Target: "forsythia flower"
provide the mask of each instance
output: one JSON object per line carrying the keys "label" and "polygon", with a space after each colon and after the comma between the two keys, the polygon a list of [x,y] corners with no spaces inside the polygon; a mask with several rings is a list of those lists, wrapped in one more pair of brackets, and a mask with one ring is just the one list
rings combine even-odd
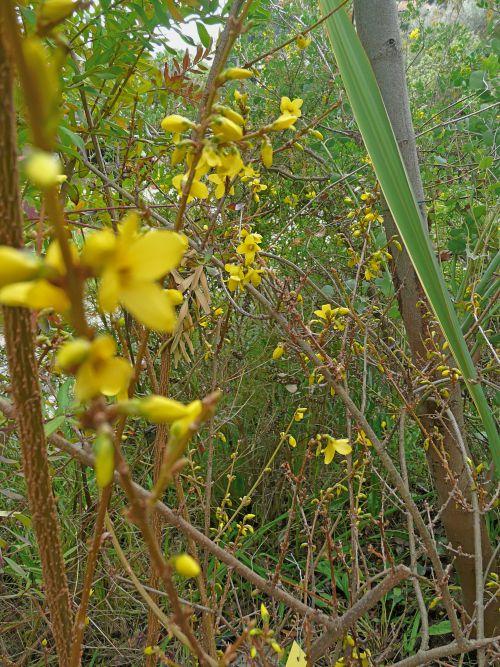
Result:
{"label": "forsythia flower", "polygon": [[288,96],[284,96],[281,98],[280,109],[282,114],[288,114],[297,117],[297,118],[301,116],[301,109],[303,102],[302,98],[297,98],[292,101]]}
{"label": "forsythia flower", "polygon": [[[187,201],[188,203],[195,198],[204,199],[208,198],[209,192],[207,186],[196,178],[196,174],[191,184]],[[187,174],[177,174],[172,180],[172,184],[177,190],[179,195],[182,195],[184,187],[189,175]]]}
{"label": "forsythia flower", "polygon": [[39,19],[42,24],[58,22],[64,19],[70,15],[76,7],[76,3],[72,0],[45,0],[40,10]]}
{"label": "forsythia flower", "polygon": [[297,422],[303,420],[305,412],[307,411],[307,408],[303,408],[299,407],[300,408],[297,408],[294,414],[294,420]]}
{"label": "forsythia flower", "polygon": [[261,282],[261,275],[264,271],[264,269],[256,269],[249,267],[243,279],[243,284],[251,283],[255,287],[259,286]]}
{"label": "forsythia flower", "polygon": [[270,617],[269,613],[264,603],[261,603],[260,612],[262,618],[264,622],[268,622]]}
{"label": "forsythia flower", "polygon": [[289,435],[288,439],[289,445],[293,448],[295,448],[297,444],[296,440],[293,435]]}
{"label": "forsythia flower", "polygon": [[243,135],[242,127],[234,122],[230,119],[221,115],[219,115],[214,117],[210,124],[215,136],[224,141],[237,141],[241,139]]}
{"label": "forsythia flower", "polygon": [[416,40],[419,38],[420,34],[420,29],[418,28],[414,28],[409,34],[409,39],[412,40]]}
{"label": "forsythia flower", "polygon": [[[63,312],[69,309],[70,303],[64,289],[51,283],[50,280],[59,280],[64,278],[66,272],[58,242],[54,241],[49,247],[46,256],[39,269],[32,277],[41,276],[34,280],[29,280],[28,275],[22,282],[9,282],[0,289],[0,303],[7,306],[31,308],[37,310],[51,308],[59,312]],[[4,253],[4,257],[7,261],[7,275],[10,269],[14,271],[14,256],[10,253]],[[69,245],[74,260],[77,261],[77,252],[74,245]],[[22,252],[18,251],[17,259],[21,260]],[[2,283],[1,278],[3,271],[0,270],[0,287]],[[16,271],[22,273],[19,264]]]}
{"label": "forsythia flower", "polygon": [[298,35],[296,38],[296,43],[299,49],[302,50],[306,48],[310,45],[311,41],[311,37],[304,35]]}
{"label": "forsythia flower", "polygon": [[321,319],[315,321],[322,321],[328,325],[333,325],[334,330],[344,330],[345,324],[341,318],[348,314],[350,312],[348,308],[340,307],[332,308],[330,304],[323,304],[320,310],[315,310],[314,314]]}
{"label": "forsythia flower", "polygon": [[174,331],[176,319],[172,296],[160,287],[157,281],[178,266],[187,248],[187,241],[184,236],[167,230],[155,230],[140,234],[138,225],[139,219],[137,213],[131,213],[122,220],[116,236],[109,230],[100,231],[88,237],[83,250],[82,261],[96,271],[101,278],[99,289],[99,304],[104,312],[112,312],[120,304],[147,327],[159,331]]}
{"label": "forsythia flower", "polygon": [[177,573],[186,578],[193,578],[199,575],[201,570],[199,565],[197,561],[188,554],[184,553],[174,557],[173,562],[174,567]]}
{"label": "forsythia flower", "polygon": [[259,235],[249,233],[244,237],[244,241],[237,247],[236,252],[245,256],[245,265],[248,266],[254,262],[256,253],[260,251],[260,247],[257,243],[261,240]]}
{"label": "forsythia flower", "polygon": [[95,467],[96,481],[99,488],[105,488],[112,482],[114,473],[114,445],[109,435],[105,433],[101,433],[97,437],[94,443]]}
{"label": "forsythia flower", "polygon": [[255,76],[255,74],[252,70],[236,67],[232,67],[225,70],[219,75],[218,80],[220,84],[228,80],[245,79]]}
{"label": "forsythia flower", "polygon": [[267,137],[262,141],[261,153],[260,152],[262,163],[268,168],[272,167],[273,162],[273,148],[271,143]]}
{"label": "forsythia flower", "polygon": [[240,126],[245,126],[245,120],[241,114],[231,108],[224,105],[216,104],[212,108],[214,112],[222,115],[230,120],[234,123]]}
{"label": "forsythia flower", "polygon": [[229,273],[228,284],[228,289],[232,292],[236,291],[236,289],[243,289],[244,271],[241,265],[228,264],[225,265],[225,270]]}
{"label": "forsythia flower", "polygon": [[281,115],[270,125],[268,129],[274,131],[279,131],[283,130],[288,129],[294,125],[298,117],[288,114]]}
{"label": "forsythia flower", "polygon": [[116,357],[116,343],[110,335],[101,335],[91,341],[81,338],[65,343],[60,349],[56,357],[56,364],[58,368],[66,372],[75,373],[76,378],[75,389],[76,398],[80,401],[86,401],[100,394],[112,396],[125,392],[132,376],[133,370],[131,364],[124,359]]}
{"label": "forsythia flower", "polygon": [[279,360],[283,355],[285,350],[283,345],[281,342],[274,350],[272,354],[272,359],[275,360]]}
{"label": "forsythia flower", "polygon": [[168,132],[179,133],[195,127],[194,123],[188,119],[180,115],[176,114],[172,114],[164,118],[161,122],[161,126],[164,131]]}
{"label": "forsythia flower", "polygon": [[8,246],[0,246],[0,288],[8,284],[31,280],[35,278],[39,273],[43,263],[35,256],[25,251],[16,249]]}
{"label": "forsythia flower", "polygon": [[26,175],[33,184],[42,189],[46,189],[55,185],[61,182],[62,171],[61,164],[58,157],[53,154],[38,150],[32,153],[26,160],[24,167]]}
{"label": "forsythia flower", "polygon": [[336,439],[326,434],[322,436],[326,441],[326,445],[323,451],[325,457],[324,461],[326,465],[330,464],[333,459],[336,452],[342,455],[346,455],[351,454],[352,448],[349,444],[349,440],[344,438],[342,439]]}

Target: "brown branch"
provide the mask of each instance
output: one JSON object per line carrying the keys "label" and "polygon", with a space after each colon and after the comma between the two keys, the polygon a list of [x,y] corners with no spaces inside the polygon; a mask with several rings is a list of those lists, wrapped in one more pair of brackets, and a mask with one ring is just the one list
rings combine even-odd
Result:
{"label": "brown branch", "polygon": [[[397,567],[377,586],[368,592],[345,614],[334,619],[320,611],[309,606],[294,597],[286,591],[260,576],[209,538],[161,501],[157,501],[154,508],[168,524],[178,529],[202,548],[212,553],[215,557],[267,595],[284,604],[301,615],[339,635],[345,633],[354,623],[386,594],[387,579],[392,579],[394,585],[412,576],[410,570],[402,565]],[[78,445],[70,442],[61,436],[54,434],[48,439],[58,448],[89,467],[94,467],[94,456]],[[151,498],[151,494],[138,484],[131,482],[134,492],[139,500],[147,503]],[[9,418],[14,418],[15,410],[9,402],[0,397],[0,410]],[[116,472],[114,481],[123,487],[124,483],[122,477]]]}
{"label": "brown branch", "polygon": [[[29,505],[41,561],[43,579],[57,651],[61,665],[68,665],[71,638],[72,612],[60,537],[60,529],[49,469],[43,425],[41,395],[38,379],[39,373],[35,356],[35,342],[30,313],[27,309],[15,308],[4,308],[4,331],[12,391],[22,452],[23,466]],[[16,119],[13,101],[13,73],[5,35],[6,26],[4,10],[8,3],[1,2],[0,17],[0,243],[20,248],[23,243],[22,217],[18,178],[18,167]]]}

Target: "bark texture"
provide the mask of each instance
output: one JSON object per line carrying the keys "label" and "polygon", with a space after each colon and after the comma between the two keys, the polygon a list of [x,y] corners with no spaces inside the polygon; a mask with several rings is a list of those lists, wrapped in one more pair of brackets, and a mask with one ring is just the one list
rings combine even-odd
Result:
{"label": "bark texture", "polygon": [[[42,416],[42,407],[30,310],[18,308],[3,308],[4,330],[11,383],[13,402],[15,406],[19,438],[22,450],[23,466],[29,505],[41,560],[43,580],[60,666],[68,666],[71,637],[72,617],[70,599],[61,547],[59,526],[49,470]],[[0,12],[0,244],[20,247],[23,243],[22,215],[18,181],[18,160],[16,138],[16,119],[13,101],[13,73],[8,52],[3,21]]]}
{"label": "bark texture", "polygon": [[[355,15],[357,31],[374,71],[400,150],[415,195],[420,207],[422,223],[427,229],[424,201],[424,194],[410,109],[396,0],[354,0]],[[474,540],[473,517],[470,502],[470,490],[465,472],[462,453],[449,420],[438,412],[436,404],[429,400],[422,405],[420,417],[424,432],[435,435],[427,451],[428,464],[442,510],[441,517],[447,538],[457,555],[454,563],[461,583],[464,605],[469,615],[473,614],[475,606]],[[414,364],[419,369],[425,369],[428,364],[424,342],[428,335],[428,331],[424,293],[404,244],[402,253],[393,248],[392,277]],[[463,402],[459,386],[455,385],[451,392],[449,406],[466,442],[463,424]],[[485,611],[485,630],[488,636],[494,636],[499,626],[499,615],[492,604]],[[482,530],[482,545],[483,567],[489,562],[492,552],[483,521]],[[384,214],[384,224],[387,237],[399,236],[393,219],[386,207]]]}

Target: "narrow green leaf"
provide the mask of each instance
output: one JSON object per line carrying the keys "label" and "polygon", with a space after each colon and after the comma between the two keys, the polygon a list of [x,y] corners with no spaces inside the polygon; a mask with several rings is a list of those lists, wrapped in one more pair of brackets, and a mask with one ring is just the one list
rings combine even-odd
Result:
{"label": "narrow green leaf", "polygon": [[[354,115],[387,203],[432,308],[439,322],[454,357],[483,422],[497,475],[500,475],[500,441],[494,420],[479,382],[476,369],[465,340],[432,246],[429,236],[422,223],[419,211],[375,77],[368,59],[351,21],[344,9],[338,9],[325,22],[332,47]],[[323,14],[327,15],[338,6],[338,0],[318,0]]]}
{"label": "narrow green leaf", "polygon": [[196,24],[198,34],[200,38],[202,44],[205,48],[209,48],[211,44],[211,38],[206,28],[202,23],[198,22]]}

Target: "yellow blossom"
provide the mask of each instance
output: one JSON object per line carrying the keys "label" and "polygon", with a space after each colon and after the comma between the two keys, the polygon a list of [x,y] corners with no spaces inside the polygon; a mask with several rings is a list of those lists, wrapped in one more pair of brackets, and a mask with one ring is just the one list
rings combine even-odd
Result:
{"label": "yellow blossom", "polygon": [[52,24],[60,21],[70,16],[77,5],[73,0],[45,0],[45,1],[40,9],[39,15],[39,19],[42,24]]}
{"label": "yellow blossom", "polygon": [[13,283],[0,289],[0,303],[7,306],[18,307],[23,307],[38,310],[49,308],[62,313],[69,309],[70,302],[64,290],[53,285],[48,281],[44,279],[34,281]]}
{"label": "yellow blossom", "polygon": [[42,267],[42,263],[36,256],[25,251],[16,249],[8,246],[0,246],[0,287],[13,283],[32,280],[38,275]]}
{"label": "yellow blossom", "polygon": [[239,90],[235,89],[233,94],[235,101],[237,101],[240,105],[244,107],[247,103],[248,99],[248,93],[241,93]]}
{"label": "yellow blossom", "polygon": [[244,277],[244,273],[242,265],[226,264],[224,269],[229,273],[229,277],[227,282],[228,288],[232,293],[238,289],[243,289],[244,283],[243,284]]}
{"label": "yellow blossom", "polygon": [[416,40],[419,38],[420,34],[420,29],[418,28],[414,28],[409,34],[409,39],[412,40]]}
{"label": "yellow blossom", "polygon": [[[191,184],[187,201],[189,204],[194,198],[205,199],[208,197],[209,193],[207,186],[195,177]],[[184,187],[188,179],[188,173],[184,174],[177,174],[172,180],[172,184],[177,190],[179,195],[182,195]]]}
{"label": "yellow blossom", "polygon": [[274,350],[272,354],[272,359],[275,360],[279,360],[283,355],[285,350],[283,344],[284,343],[280,343]]}
{"label": "yellow blossom", "polygon": [[304,408],[301,407],[297,408],[294,414],[294,420],[297,422],[303,420],[305,412],[307,411],[307,408]]}
{"label": "yellow blossom", "polygon": [[222,83],[228,80],[247,79],[255,76],[255,73],[251,70],[238,67],[232,67],[225,70],[219,75],[218,80],[221,84]]}
{"label": "yellow blossom", "polygon": [[210,125],[216,137],[224,141],[237,141],[241,139],[243,135],[242,127],[231,120],[221,115],[217,115],[211,121]]}
{"label": "yellow blossom", "polygon": [[324,461],[326,465],[330,464],[333,459],[336,452],[342,455],[346,455],[351,454],[352,448],[349,444],[349,440],[345,438],[340,439],[336,439],[328,435],[323,436],[326,441],[326,445],[323,451],[325,457]]}
{"label": "yellow blossom", "polygon": [[267,137],[266,137],[262,143],[260,156],[263,164],[268,168],[272,167],[273,161],[273,148],[271,143]]}
{"label": "yellow blossom", "polygon": [[24,169],[27,177],[33,184],[42,189],[47,189],[59,183],[62,172],[61,164],[57,155],[38,150],[32,153],[27,159],[24,165]]}
{"label": "yellow blossom", "polygon": [[268,129],[272,131],[279,131],[288,129],[294,125],[297,119],[297,117],[293,115],[287,113],[281,115],[270,125]]}
{"label": "yellow blossom", "polygon": [[114,473],[114,446],[110,436],[106,433],[99,433],[94,443],[95,467],[96,481],[99,488],[105,488],[112,482]]}
{"label": "yellow blossom", "polygon": [[299,35],[296,37],[296,41],[297,47],[301,50],[302,50],[306,48],[310,45],[311,41],[311,37],[308,35]]}
{"label": "yellow blossom", "polygon": [[[221,199],[226,192],[226,185],[228,177],[217,174],[211,174],[208,176],[208,180],[216,185],[214,192],[216,198]],[[229,194],[234,194],[234,185],[229,190]]]}
{"label": "yellow blossom", "polygon": [[195,127],[194,123],[188,119],[180,115],[176,114],[172,114],[164,118],[161,122],[161,126],[164,131],[168,132],[179,133]]}
{"label": "yellow blossom", "polygon": [[219,114],[227,118],[236,124],[243,127],[246,121],[240,113],[225,105],[215,104],[212,108],[214,112]]}
{"label": "yellow blossom", "polygon": [[254,234],[247,234],[245,237],[243,242],[236,248],[236,252],[245,256],[245,265],[248,266],[254,262],[256,253],[260,251],[260,247]]}
{"label": "yellow blossom", "polygon": [[177,573],[186,578],[193,578],[199,575],[201,570],[199,565],[197,561],[188,554],[184,553],[176,556],[173,559],[173,564],[175,569]]}
{"label": "yellow blossom", "polygon": [[151,395],[143,399],[140,399],[137,405],[137,409],[140,415],[152,422],[158,424],[166,423],[172,424],[181,420],[189,420],[190,423],[195,421],[200,415],[202,411],[202,404],[200,400],[196,400],[186,405],[173,399],[158,395]]}
{"label": "yellow blossom", "polygon": [[266,622],[268,622],[270,617],[269,613],[264,603],[261,603],[260,609],[260,613],[263,621]]}
{"label": "yellow blossom", "polygon": [[297,444],[295,437],[293,435],[289,435],[288,439],[289,445],[293,448],[295,448]]}
{"label": "yellow blossom", "polygon": [[116,357],[116,343],[110,335],[101,335],[91,341],[81,338],[70,341],[63,345],[56,356],[56,364],[59,369],[75,374],[76,378],[75,387],[75,394],[78,401],[86,401],[100,394],[112,396],[125,392],[132,376],[133,369],[129,362],[124,359]]}
{"label": "yellow blossom", "polygon": [[256,269],[252,267],[249,267],[244,276],[243,280],[243,284],[251,283],[255,287],[260,285],[262,280],[261,275],[264,271],[263,269]]}
{"label": "yellow blossom", "polygon": [[171,331],[175,328],[176,318],[171,296],[156,282],[178,266],[187,248],[187,241],[184,236],[167,230],[154,230],[141,234],[139,230],[139,216],[132,212],[122,220],[116,235],[108,230],[104,230],[88,237],[82,255],[83,262],[92,268],[101,278],[98,295],[101,309],[105,312],[113,312],[119,303],[147,327],[159,331]]}
{"label": "yellow blossom", "polygon": [[293,100],[286,96],[281,97],[280,109],[282,114],[288,114],[292,116],[299,117],[301,116],[301,109],[303,102],[302,98],[297,98]]}

